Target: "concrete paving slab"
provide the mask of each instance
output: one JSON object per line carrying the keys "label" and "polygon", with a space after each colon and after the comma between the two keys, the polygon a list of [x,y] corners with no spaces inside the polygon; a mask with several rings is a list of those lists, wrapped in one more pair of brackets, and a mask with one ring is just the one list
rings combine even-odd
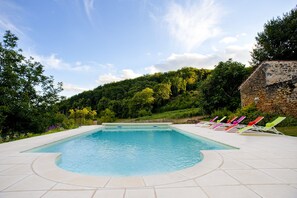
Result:
{"label": "concrete paving slab", "polygon": [[0,192],[0,197],[3,198],[39,198],[47,192],[45,191],[20,191],[18,192]]}
{"label": "concrete paving slab", "polygon": [[265,198],[296,198],[297,196],[297,189],[290,187],[292,186],[286,185],[252,185],[248,187],[251,189],[262,197]]}
{"label": "concrete paving slab", "polygon": [[104,197],[109,198],[123,198],[125,193],[125,189],[108,189],[110,190],[103,189],[99,189],[101,190],[97,190],[93,197],[94,198],[106,198]]}
{"label": "concrete paving slab", "polygon": [[83,190],[85,191],[77,191],[79,190],[72,191],[66,190],[68,191],[50,191],[45,194],[42,198],[92,198],[93,195],[95,191]]}
{"label": "concrete paving slab", "polygon": [[241,185],[237,185],[239,186],[212,186],[202,187],[204,191],[205,191],[209,198],[260,198],[260,196],[246,187]]}
{"label": "concrete paving slab", "polygon": [[14,184],[5,190],[6,191],[25,191],[40,190],[38,191],[46,190],[50,190],[56,183],[49,180],[47,180],[36,175],[31,175],[20,181]]}
{"label": "concrete paving slab", "polygon": [[202,191],[200,187],[189,187],[185,188],[174,188],[156,189],[156,194],[158,198],[195,198],[199,197],[200,198],[207,198],[207,195]]}
{"label": "concrete paving slab", "polygon": [[274,178],[258,170],[226,170],[227,173],[238,181],[243,184],[278,184],[282,183],[281,181]]}
{"label": "concrete paving slab", "polygon": [[226,173],[224,171],[218,170],[219,171],[214,171],[204,176],[200,177],[195,180],[198,185],[201,186],[209,186],[226,185],[237,185],[240,183],[232,177],[230,176]]}
{"label": "concrete paving slab", "polygon": [[125,198],[155,198],[155,193],[154,189],[150,188],[152,189],[127,189],[125,194]]}

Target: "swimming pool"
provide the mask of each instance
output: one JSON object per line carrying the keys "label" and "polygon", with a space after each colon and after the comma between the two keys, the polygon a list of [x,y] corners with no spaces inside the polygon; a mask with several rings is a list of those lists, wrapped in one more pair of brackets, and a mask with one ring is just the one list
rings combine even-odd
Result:
{"label": "swimming pool", "polygon": [[196,136],[189,135],[183,132],[175,130],[169,127],[147,126],[142,128],[136,127],[120,127],[109,128],[61,141],[34,149],[28,152],[37,152],[62,153],[60,159],[56,162],[58,166],[66,170],[82,174],[104,176],[138,176],[151,175],[171,172],[187,168],[193,166],[201,161],[204,157],[199,150],[209,150],[232,149],[233,147],[228,146]]}

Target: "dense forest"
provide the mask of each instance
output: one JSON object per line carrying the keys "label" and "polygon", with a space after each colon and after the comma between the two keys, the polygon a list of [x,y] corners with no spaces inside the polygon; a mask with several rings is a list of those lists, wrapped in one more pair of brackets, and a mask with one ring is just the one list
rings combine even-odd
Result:
{"label": "dense forest", "polygon": [[98,115],[104,116],[105,112],[112,113],[117,118],[132,118],[150,115],[156,113],[189,108],[201,108],[206,114],[213,110],[225,107],[233,111],[240,106],[240,100],[238,87],[245,78],[250,74],[251,70],[240,63],[229,60],[228,61],[219,63],[214,70],[199,69],[191,67],[186,67],[179,70],[162,73],[156,73],[152,75],[145,75],[141,77],[108,84],[100,86],[93,90],[81,93],[61,102],[59,106],[60,111],[67,114],[70,109],[80,109],[84,107],[88,107],[97,111]]}
{"label": "dense forest", "polygon": [[164,73],[156,73],[152,75],[145,75],[141,77],[103,85],[98,87],[91,91],[86,91],[70,98],[60,103],[59,108],[63,113],[67,113],[71,109],[79,109],[83,107],[90,107],[99,113],[107,109],[113,111],[118,118],[123,118],[143,116],[158,112],[195,107],[199,106],[199,102],[197,99],[199,94],[197,91],[201,84],[211,72],[210,70],[187,67],[176,71],[172,71]]}

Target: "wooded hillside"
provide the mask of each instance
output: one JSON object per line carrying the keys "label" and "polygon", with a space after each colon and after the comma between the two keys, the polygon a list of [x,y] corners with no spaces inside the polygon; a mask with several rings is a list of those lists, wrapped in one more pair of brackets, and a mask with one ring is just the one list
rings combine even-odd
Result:
{"label": "wooded hillside", "polygon": [[198,107],[199,103],[199,92],[198,90],[203,80],[205,80],[210,73],[210,70],[187,67],[176,71],[172,71],[164,73],[158,73],[151,75],[146,75],[136,78],[108,84],[98,87],[91,91],[86,91],[70,98],[60,103],[59,107],[62,112],[65,113],[71,109],[78,109],[84,107],[90,107],[98,111],[98,113],[107,109],[107,108],[115,113],[116,117],[121,118],[135,117],[148,115],[154,112],[161,112],[171,110],[182,109],[194,107]]}
{"label": "wooded hillside", "polygon": [[99,117],[107,113],[113,115],[118,118],[132,118],[150,115],[157,112],[164,112],[174,110],[200,107],[202,111],[207,113],[213,110],[225,107],[231,110],[238,109],[240,102],[238,87],[241,83],[250,73],[250,69],[245,68],[243,64],[230,60],[219,63],[214,70],[199,69],[190,67],[186,67],[179,70],[162,73],[158,73],[151,75],[145,75],[141,77],[108,84],[98,87],[91,91],[87,91],[72,97],[60,103],[59,108],[61,112],[67,114],[70,109],[80,109],[84,107],[90,107],[98,112]]}

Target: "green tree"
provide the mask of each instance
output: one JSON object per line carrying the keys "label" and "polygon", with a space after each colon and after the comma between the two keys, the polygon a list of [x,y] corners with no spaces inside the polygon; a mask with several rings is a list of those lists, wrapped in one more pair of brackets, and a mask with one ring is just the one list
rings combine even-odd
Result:
{"label": "green tree", "polygon": [[143,115],[144,110],[148,113],[146,114],[150,114],[153,107],[152,105],[155,100],[154,96],[153,98],[154,93],[153,89],[149,88],[146,88],[141,91],[136,93],[131,100],[130,109],[130,113],[132,116],[133,117],[138,116],[138,112],[142,112]]}
{"label": "green tree", "polygon": [[115,121],[116,117],[115,119],[115,113],[108,108],[107,108],[99,114],[101,115],[100,120],[103,124],[103,122],[111,122]]}
{"label": "green tree", "polygon": [[110,99],[106,98],[107,97],[103,97],[98,101],[97,108],[97,109],[100,113],[100,111],[104,110],[109,107]]}
{"label": "green tree", "polygon": [[0,96],[0,130],[2,138],[17,136],[21,133],[25,134],[29,132],[37,133],[44,132],[46,128],[53,124],[51,122],[56,113],[57,109],[55,109],[54,104],[60,100],[58,94],[62,89],[62,85],[60,82],[55,88],[53,77],[48,77],[44,75],[43,65],[39,62],[35,62],[33,58],[26,59],[21,53],[21,49],[17,49],[17,44],[18,38],[8,30],[6,32],[0,45]]}
{"label": "green tree", "polygon": [[161,105],[164,101],[169,100],[171,95],[171,84],[167,83],[159,83],[161,84],[157,84],[154,88],[154,95],[157,105]]}
{"label": "green tree", "polygon": [[262,61],[271,60],[297,60],[297,10],[296,8],[283,15],[283,18],[278,17],[267,22],[264,26],[264,31],[259,33],[256,38],[257,43],[256,44],[256,48],[251,52],[252,60],[252,64],[255,66],[259,65]]}
{"label": "green tree", "polygon": [[172,94],[173,96],[177,96],[177,95],[186,91],[187,81],[181,77],[176,76],[170,79],[171,83],[171,88]]}
{"label": "green tree", "polygon": [[76,123],[76,124],[83,125],[88,125],[88,123],[92,123],[93,120],[97,114],[97,112],[89,107],[84,107],[86,108],[78,109],[74,109],[76,110],[70,109],[69,111],[70,115],[69,116],[70,119],[74,119]]}
{"label": "green tree", "polygon": [[86,116],[87,119],[93,120],[97,114],[98,113],[94,110],[93,110],[89,107],[87,107],[88,112]]}
{"label": "green tree", "polygon": [[245,66],[239,62],[233,61],[230,59],[225,62],[219,62],[219,63],[208,77],[202,84],[200,89],[201,93],[201,98],[200,103],[202,108],[206,113],[210,113],[218,109],[226,107],[229,110],[233,111],[239,107],[240,103],[240,93],[238,88],[250,73],[250,69],[245,68]]}

